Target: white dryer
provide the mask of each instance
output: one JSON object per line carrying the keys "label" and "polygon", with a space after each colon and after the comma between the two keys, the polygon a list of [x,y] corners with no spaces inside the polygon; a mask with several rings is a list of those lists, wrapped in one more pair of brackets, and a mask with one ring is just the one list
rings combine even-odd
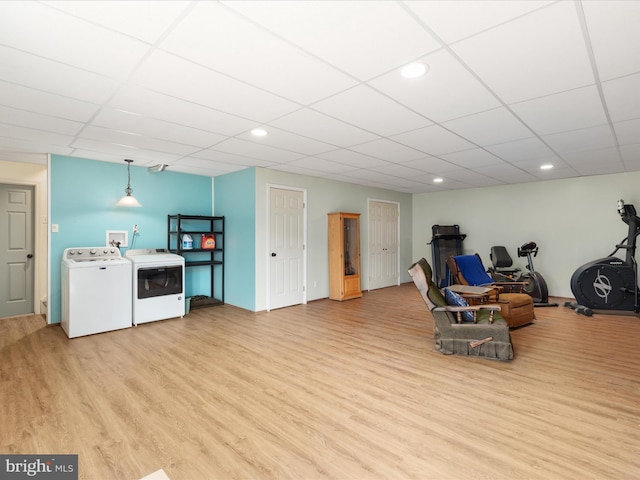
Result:
{"label": "white dryer", "polygon": [[185,312],[185,261],[183,256],[170,253],[165,249],[133,249],[126,252],[125,257],[132,262],[132,285],[133,325],[184,316]]}
{"label": "white dryer", "polygon": [[132,326],[131,302],[132,298],[132,265],[127,259],[123,258],[117,248],[109,247],[85,247],[81,248],[68,248],[64,250],[61,263],[61,325],[67,336],[71,338],[127,328]]}

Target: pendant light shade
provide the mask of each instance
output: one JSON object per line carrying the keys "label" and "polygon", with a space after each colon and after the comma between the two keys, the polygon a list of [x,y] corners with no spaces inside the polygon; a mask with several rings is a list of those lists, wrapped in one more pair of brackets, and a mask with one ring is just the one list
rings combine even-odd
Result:
{"label": "pendant light shade", "polygon": [[133,207],[141,207],[141,205],[132,195],[133,190],[130,185],[130,165],[134,161],[130,159],[126,159],[123,161],[127,162],[128,181],[127,186],[125,189],[125,195],[117,202],[116,206]]}

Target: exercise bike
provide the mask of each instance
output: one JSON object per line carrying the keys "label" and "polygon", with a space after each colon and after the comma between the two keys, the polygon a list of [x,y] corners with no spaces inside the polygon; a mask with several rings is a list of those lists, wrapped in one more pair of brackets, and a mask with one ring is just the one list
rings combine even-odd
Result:
{"label": "exercise bike", "polygon": [[535,242],[528,242],[518,248],[517,252],[519,257],[527,257],[526,273],[521,273],[519,268],[513,267],[512,260],[505,247],[501,246],[496,246],[492,247],[490,257],[494,267],[488,269],[488,272],[495,281],[503,282],[507,281],[520,283],[522,292],[531,295],[535,307],[558,306],[558,303],[550,303],[548,300],[548,290],[547,285],[542,275],[534,269],[532,257],[537,256],[539,248]]}
{"label": "exercise bike", "polygon": [[[590,316],[593,310],[601,310],[601,313],[617,313],[632,312],[636,314],[640,313],[639,294],[637,276],[637,264],[635,259],[636,245],[636,240],[640,232],[640,220],[633,205],[625,204],[623,200],[618,200],[618,212],[623,222],[628,225],[628,234],[609,256],[588,263],[578,268],[571,277],[571,289],[576,299],[576,304],[566,305],[572,307],[577,306],[576,311]],[[626,251],[625,261],[614,255],[621,249]]]}
{"label": "exercise bike", "polygon": [[517,249],[518,257],[527,257],[527,263],[526,268],[528,271],[520,276],[517,281],[524,282],[523,291],[531,296],[535,307],[558,306],[558,303],[549,302],[547,284],[543,277],[540,273],[535,271],[532,258],[537,256],[539,248],[535,242],[528,242]]}

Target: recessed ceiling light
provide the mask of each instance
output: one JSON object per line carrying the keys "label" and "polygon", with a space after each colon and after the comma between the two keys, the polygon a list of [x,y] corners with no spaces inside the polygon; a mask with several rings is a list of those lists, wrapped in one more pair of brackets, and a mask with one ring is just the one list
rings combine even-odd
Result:
{"label": "recessed ceiling light", "polygon": [[402,68],[401,75],[405,78],[415,78],[419,77],[423,75],[427,72],[429,67],[423,63],[418,62],[409,64]]}
{"label": "recessed ceiling light", "polygon": [[443,178],[437,177],[433,179],[433,182],[436,183],[441,183],[443,182]]}
{"label": "recessed ceiling light", "polygon": [[251,131],[252,135],[259,137],[265,136],[267,135],[267,131],[261,128],[256,128]]}
{"label": "recessed ceiling light", "polygon": [[542,170],[548,170],[553,168],[553,165],[551,164],[543,164],[545,165],[541,165],[540,168]]}

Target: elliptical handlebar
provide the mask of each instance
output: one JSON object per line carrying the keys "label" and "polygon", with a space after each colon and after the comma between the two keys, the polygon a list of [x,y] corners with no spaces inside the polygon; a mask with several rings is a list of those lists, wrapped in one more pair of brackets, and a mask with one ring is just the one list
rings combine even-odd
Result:
{"label": "elliptical handlebar", "polygon": [[626,238],[616,246],[616,250],[610,256],[614,254],[620,249],[626,249],[626,262],[630,265],[635,263],[636,238],[640,233],[640,218],[637,214],[634,206],[630,204],[625,204],[623,199],[618,200],[618,212],[624,223],[628,225],[628,234]]}

